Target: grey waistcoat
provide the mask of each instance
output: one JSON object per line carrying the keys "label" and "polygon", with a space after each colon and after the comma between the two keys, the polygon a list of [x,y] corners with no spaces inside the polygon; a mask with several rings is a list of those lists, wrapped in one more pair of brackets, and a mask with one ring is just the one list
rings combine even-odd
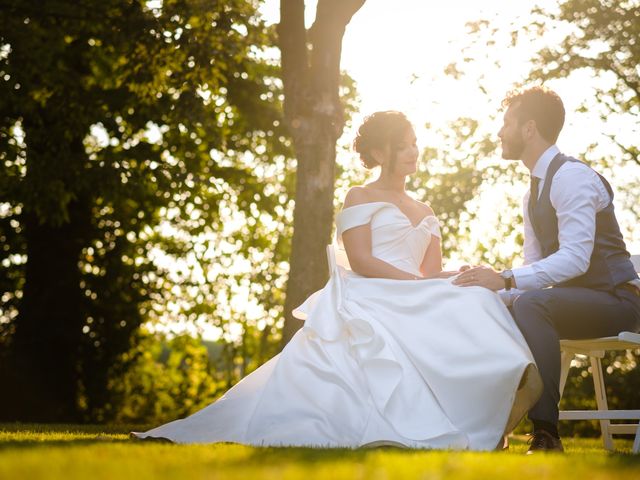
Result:
{"label": "grey waistcoat", "polygon": [[[611,291],[618,285],[629,281],[638,278],[628,253],[614,212],[613,199],[613,192],[610,185],[605,178],[598,174],[610,195],[611,200],[607,207],[596,214],[596,227],[594,245],[589,267],[586,273],[570,280],[561,283],[557,286],[569,286],[590,288],[600,290]],[[535,207],[531,198],[528,205],[531,222],[545,258],[559,250],[558,231],[558,224],[556,212],[550,201],[550,191],[554,176],[560,167],[567,161],[580,162],[576,159],[558,153],[549,166],[543,187]]]}

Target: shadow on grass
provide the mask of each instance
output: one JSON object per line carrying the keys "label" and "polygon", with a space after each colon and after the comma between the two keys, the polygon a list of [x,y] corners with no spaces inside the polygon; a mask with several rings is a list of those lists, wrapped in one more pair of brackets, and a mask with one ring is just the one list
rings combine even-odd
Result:
{"label": "shadow on grass", "polygon": [[[132,425],[83,425],[61,424],[38,424],[16,423],[2,423],[0,427],[0,433],[23,434],[26,438],[19,438],[0,440],[0,451],[17,448],[70,447],[109,443],[128,443],[128,438],[114,438],[109,435],[126,435],[131,431],[137,429],[148,429],[148,426]],[[46,435],[69,435],[69,439],[61,438],[46,438]],[[74,438],[74,435],[82,435],[87,438]],[[39,435],[45,438],[33,438]],[[91,434],[94,438],[86,437]]]}
{"label": "shadow on grass", "polygon": [[[244,466],[248,464],[267,466],[280,466],[285,463],[313,465],[328,462],[336,462],[343,461],[364,463],[369,456],[390,453],[394,456],[400,456],[407,461],[418,460],[428,455],[472,457],[476,456],[493,458],[498,461],[506,458],[518,461],[531,461],[531,457],[525,456],[527,445],[527,438],[510,438],[511,450],[506,452],[498,451],[457,451],[418,449],[408,449],[392,447],[384,447],[353,449],[345,448],[281,447],[242,447],[251,448],[247,455],[239,459],[228,460],[224,462],[226,467]],[[607,467],[640,470],[640,455],[635,455],[628,452],[607,452],[603,450],[597,449],[606,460]],[[593,456],[593,449],[582,449],[577,451],[570,451],[565,454],[553,454],[548,458],[565,459],[570,463],[581,457],[585,458]],[[173,445],[159,439],[149,439],[137,441],[141,444],[155,445],[162,444]],[[242,445],[232,443],[217,443],[210,446],[227,446]],[[187,445],[179,445],[173,444],[177,449],[190,447]],[[542,455],[538,455],[535,461],[539,460]]]}
{"label": "shadow on grass", "polygon": [[73,448],[81,446],[86,446],[109,443],[114,444],[123,444],[129,441],[125,439],[104,439],[100,438],[92,439],[89,438],[85,439],[63,440],[10,440],[0,442],[0,451],[3,451],[13,449],[32,449],[58,447]]}
{"label": "shadow on grass", "polygon": [[[151,427],[144,425],[109,425],[29,424],[0,424],[0,432],[24,434],[24,439],[8,439],[0,442],[0,451],[11,449],[32,449],[58,447],[68,448],[109,444],[140,446],[152,448],[160,446],[167,447],[177,452],[181,449],[191,447],[187,445],[179,445],[163,442],[110,437],[110,435],[127,435],[132,431],[146,431]],[[248,454],[240,459],[230,459],[224,462],[226,466],[240,465],[248,463],[262,465],[277,465],[287,462],[301,464],[314,464],[344,460],[360,462],[372,455],[377,455],[382,452],[401,456],[410,461],[414,457],[422,456],[431,453],[438,455],[488,455],[511,459],[524,458],[526,447],[526,438],[517,436],[510,439],[512,447],[510,452],[470,452],[406,449],[391,447],[365,448],[361,449],[335,448],[285,447],[250,447]],[[601,455],[606,456],[608,466],[634,470],[640,466],[640,455],[620,452],[609,453],[603,451]],[[565,457],[572,461],[580,457],[594,455],[591,447],[568,452]],[[57,435],[69,434],[69,439],[59,438],[46,439],[46,434]],[[73,435],[96,435],[92,438],[73,438]],[[232,442],[222,444],[211,444],[212,449],[221,445],[233,446]],[[34,435],[43,435],[45,438],[28,438]]]}
{"label": "shadow on grass", "polygon": [[315,448],[289,447],[256,447],[244,461],[264,465],[275,465],[284,461],[295,463],[310,464],[331,461],[347,460],[352,461],[364,461],[368,456],[380,454],[380,452],[391,453],[405,457],[409,457],[417,455],[424,454],[426,450],[405,449],[390,447],[369,448],[357,449],[349,449],[327,448],[323,449]]}
{"label": "shadow on grass", "polygon": [[89,434],[93,433],[98,434],[127,434],[131,431],[145,431],[153,427],[153,425],[141,425],[137,424],[133,425],[105,425],[83,424],[68,424],[14,423],[0,423],[0,432],[22,433],[68,433]]}

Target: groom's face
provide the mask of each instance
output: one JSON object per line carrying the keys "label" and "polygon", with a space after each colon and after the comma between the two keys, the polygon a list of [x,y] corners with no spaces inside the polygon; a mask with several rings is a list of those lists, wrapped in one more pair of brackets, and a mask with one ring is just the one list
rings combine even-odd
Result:
{"label": "groom's face", "polygon": [[502,149],[502,158],[509,160],[520,160],[525,147],[525,143],[523,138],[521,125],[520,125],[517,112],[519,106],[517,103],[510,106],[505,113],[503,120],[503,125],[498,134],[501,141]]}

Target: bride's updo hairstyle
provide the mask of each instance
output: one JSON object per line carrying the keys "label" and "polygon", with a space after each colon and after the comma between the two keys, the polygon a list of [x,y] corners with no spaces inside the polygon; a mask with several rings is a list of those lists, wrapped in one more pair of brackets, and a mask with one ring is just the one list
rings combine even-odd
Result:
{"label": "bride's updo hairstyle", "polygon": [[380,111],[367,116],[362,124],[359,128],[353,144],[354,149],[359,155],[364,168],[371,169],[379,165],[371,153],[375,149],[383,150],[390,145],[392,161],[391,160],[392,167],[395,162],[397,147],[402,141],[408,129],[412,128],[412,125],[404,114],[400,112],[391,110],[389,111]]}

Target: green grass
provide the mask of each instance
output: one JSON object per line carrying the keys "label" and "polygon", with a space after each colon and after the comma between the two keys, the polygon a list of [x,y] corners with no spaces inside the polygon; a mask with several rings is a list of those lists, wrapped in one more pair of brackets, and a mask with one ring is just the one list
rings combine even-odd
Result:
{"label": "green grass", "polygon": [[616,440],[616,453],[605,452],[599,439],[565,439],[566,454],[525,456],[527,438],[518,436],[511,439],[511,446],[508,452],[477,453],[473,452],[417,451],[391,449],[356,450],[293,448],[256,448],[227,444],[181,446],[169,444],[130,441],[126,433],[130,427],[0,424],[0,479],[38,479],[91,480],[132,478],[137,480],[186,478],[193,479],[372,479],[378,480],[400,478],[431,479],[508,479],[512,480],[572,478],[624,480],[640,478],[640,455],[630,455],[631,441]]}

